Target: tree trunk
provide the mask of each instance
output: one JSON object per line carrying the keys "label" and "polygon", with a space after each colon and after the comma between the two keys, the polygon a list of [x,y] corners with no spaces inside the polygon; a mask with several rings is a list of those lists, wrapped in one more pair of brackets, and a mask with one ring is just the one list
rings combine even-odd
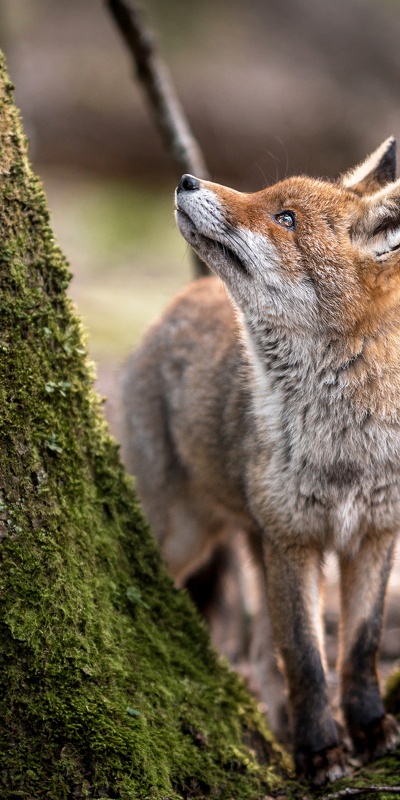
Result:
{"label": "tree trunk", "polygon": [[206,631],[185,593],[176,591],[161,564],[155,544],[142,517],[131,484],[120,463],[117,447],[108,435],[95,394],[78,323],[65,292],[69,281],[68,267],[49,229],[47,208],[40,184],[31,172],[26,155],[26,145],[11,97],[11,86],[0,61],[0,263],[1,308],[0,321],[0,562],[0,797],[5,798],[142,798],[260,798],[280,783],[278,775],[284,772],[283,759],[240,681],[221,664],[209,647]]}
{"label": "tree trunk", "polygon": [[[275,789],[288,795],[287,759],[274,744],[264,722],[238,678],[221,664],[209,647],[207,633],[185,593],[176,591],[160,562],[158,552],[140,512],[130,480],[124,473],[115,443],[109,438],[92,382],[79,326],[65,292],[69,281],[67,265],[51,234],[44,195],[27,162],[25,142],[11,96],[11,86],[0,60],[0,276],[1,298],[0,329],[0,683],[0,797],[4,800],[124,798],[131,800],[176,800],[180,798],[261,799]],[[381,782],[388,783],[388,773],[380,773]]]}

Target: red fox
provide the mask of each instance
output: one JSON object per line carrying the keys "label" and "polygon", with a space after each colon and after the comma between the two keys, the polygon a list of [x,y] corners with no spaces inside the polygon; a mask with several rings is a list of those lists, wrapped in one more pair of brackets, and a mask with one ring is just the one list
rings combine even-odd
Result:
{"label": "red fox", "polygon": [[250,195],[184,174],[176,190],[176,220],[182,235],[218,277],[204,278],[185,289],[147,336],[128,364],[124,387],[125,424],[124,447],[127,464],[137,476],[138,491],[167,563],[180,584],[228,537],[238,530],[245,531],[262,569],[265,616],[264,663],[269,664],[269,624],[284,667],[297,772],[318,784],[341,777],[346,771],[344,753],[328,702],[321,618],[321,589],[324,555],[333,550],[339,559],[341,591],[340,671],[342,712],[356,752],[363,761],[394,748],[398,738],[397,722],[384,711],[378,683],[377,662],[387,581],[391,566],[395,537],[400,525],[400,180],[395,180],[396,143],[391,137],[361,164],[334,183],[301,176],[290,178]]}

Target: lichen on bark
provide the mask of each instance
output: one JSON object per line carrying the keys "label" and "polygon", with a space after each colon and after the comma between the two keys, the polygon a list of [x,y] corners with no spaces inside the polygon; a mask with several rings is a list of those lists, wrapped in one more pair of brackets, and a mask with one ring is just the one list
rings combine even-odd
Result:
{"label": "lichen on bark", "polygon": [[66,292],[70,276],[66,262],[53,237],[42,188],[29,167],[20,121],[12,101],[12,88],[0,60],[0,679],[0,795],[3,800],[14,798],[135,798],[149,800],[188,798],[260,798],[279,785],[288,766],[239,679],[220,663],[210,648],[207,633],[185,593],[176,591],[163,567],[136,500],[131,480],[124,473],[115,443],[110,439],[95,395],[80,327]]}

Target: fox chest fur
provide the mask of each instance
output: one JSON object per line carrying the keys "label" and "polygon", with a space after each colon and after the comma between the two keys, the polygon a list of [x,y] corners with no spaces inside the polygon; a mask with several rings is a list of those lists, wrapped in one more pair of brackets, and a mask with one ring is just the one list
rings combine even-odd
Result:
{"label": "fox chest fur", "polygon": [[274,536],[281,534],[287,539],[289,534],[297,543],[312,540],[338,551],[357,548],[363,535],[375,530],[399,528],[400,519],[400,485],[398,480],[400,455],[399,415],[392,385],[381,374],[382,386],[374,386],[362,351],[351,357],[335,353],[334,343],[288,342],[283,333],[279,336],[267,330],[250,338],[246,330],[248,369],[252,391],[250,402],[253,446],[247,469],[248,504],[256,517],[273,523]]}
{"label": "fox chest fur", "polygon": [[326,548],[342,551],[357,549],[363,536],[376,530],[398,528],[400,519],[400,430],[396,383],[390,370],[370,366],[376,356],[374,343],[358,339],[350,352],[330,339],[314,340],[265,326],[255,326],[236,311],[218,278],[205,278],[185,290],[170,311],[162,329],[164,356],[161,367],[162,393],[171,444],[177,459],[208,504],[229,514],[238,525],[262,527],[266,536],[307,545],[311,540]]}

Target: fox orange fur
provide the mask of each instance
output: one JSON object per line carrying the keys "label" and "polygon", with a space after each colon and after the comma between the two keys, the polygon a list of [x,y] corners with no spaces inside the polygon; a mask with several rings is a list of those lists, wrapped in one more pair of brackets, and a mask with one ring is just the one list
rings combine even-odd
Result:
{"label": "fox orange fur", "polygon": [[135,473],[143,505],[165,557],[179,584],[225,539],[239,529],[246,532],[263,574],[263,619],[257,635],[266,686],[270,680],[270,623],[286,677],[297,771],[317,784],[343,776],[346,770],[344,753],[328,703],[322,635],[320,592],[324,555],[333,550],[338,556],[341,578],[340,677],[343,714],[357,755],[366,760],[394,747],[398,736],[396,721],[384,713],[376,666],[384,608],[385,593],[400,516],[400,181],[395,181],[395,142],[391,137],[364,162],[335,183],[297,176],[250,195],[185,175],[176,191],[176,220],[183,236],[216,275],[190,285],[172,304],[158,324],[154,326],[128,364],[124,388],[125,425],[124,446],[127,464]]}

